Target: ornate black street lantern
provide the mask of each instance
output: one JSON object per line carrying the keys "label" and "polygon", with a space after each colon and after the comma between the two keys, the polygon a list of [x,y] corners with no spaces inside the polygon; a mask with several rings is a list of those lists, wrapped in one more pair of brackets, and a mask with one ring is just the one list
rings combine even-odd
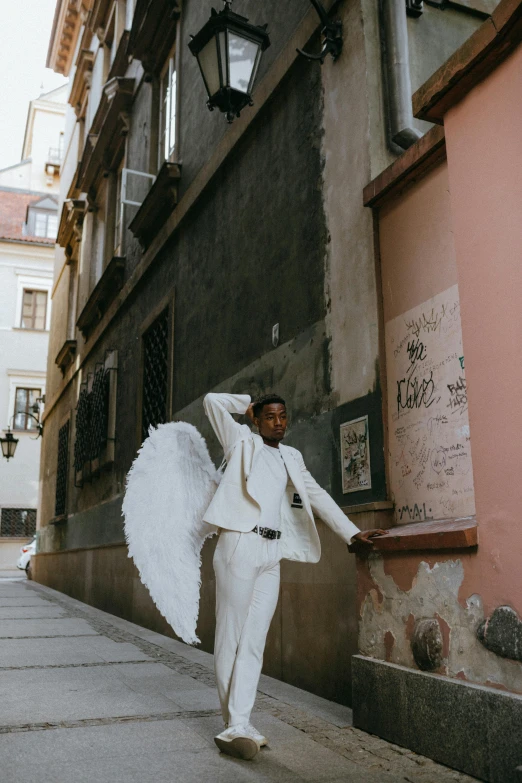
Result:
{"label": "ornate black street lantern", "polygon": [[258,26],[250,24],[246,18],[231,11],[231,0],[225,0],[225,8],[219,12],[212,9],[210,18],[201,30],[189,41],[189,48],[198,61],[208,95],[207,105],[211,111],[217,108],[226,114],[228,122],[239,116],[242,109],[248,105],[252,105],[252,92],[262,52],[271,44],[266,29],[268,25]]}
{"label": "ornate black street lantern", "polygon": [[[269,37],[266,31],[268,25],[258,26],[250,24],[247,19],[231,11],[231,0],[224,0],[225,6],[221,13],[212,9],[210,18],[198,34],[192,36],[188,47],[197,58],[208,95],[207,105],[211,111],[216,108],[225,113],[229,123],[239,116],[242,109],[248,105],[254,105],[251,96],[262,52],[270,45]],[[310,60],[317,60],[322,64],[329,53],[335,61],[341,53],[343,42],[341,20],[331,20],[320,0],[310,0],[320,18],[323,41],[321,51],[315,54],[298,49],[298,53]]]}
{"label": "ornate black street lantern", "polygon": [[18,439],[14,438],[10,428],[8,428],[4,438],[0,438],[0,441],[2,452],[3,457],[7,459],[7,461],[14,456],[18,442]]}

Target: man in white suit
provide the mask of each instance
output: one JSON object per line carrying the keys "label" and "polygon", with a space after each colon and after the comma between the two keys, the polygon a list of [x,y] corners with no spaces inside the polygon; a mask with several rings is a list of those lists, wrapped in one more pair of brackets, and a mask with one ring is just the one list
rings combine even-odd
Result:
{"label": "man in white suit", "polygon": [[[253,404],[249,395],[209,394],[204,399],[205,411],[224,450],[227,467],[217,491],[204,516],[205,521],[221,529],[215,553],[216,598],[215,671],[225,730],[214,739],[220,750],[238,758],[251,759],[267,741],[249,722],[261,671],[266,637],[278,601],[281,558],[316,563],[320,558],[320,544],[314,520],[314,513],[348,544],[354,539],[371,548],[371,537],[386,534],[381,530],[361,532],[346,516],[325,490],[318,485],[306,468],[299,450],[281,444],[287,427],[286,404],[278,395],[267,395]],[[247,425],[237,423],[231,414],[246,414],[257,427],[259,434],[254,434]]]}

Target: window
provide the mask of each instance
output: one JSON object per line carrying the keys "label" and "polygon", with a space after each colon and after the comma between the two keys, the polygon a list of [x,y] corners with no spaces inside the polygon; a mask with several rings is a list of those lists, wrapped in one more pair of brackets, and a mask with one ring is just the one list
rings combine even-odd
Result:
{"label": "window", "polygon": [[34,210],[35,214],[34,227],[34,236],[55,239],[57,235],[58,225],[58,219],[56,214],[53,214]]}
{"label": "window", "polygon": [[91,268],[91,290],[100,278],[106,265],[108,259],[106,257],[107,253],[106,242],[106,211],[107,179],[105,179],[97,192],[95,208],[93,212],[92,229]]}
{"label": "window", "polygon": [[[94,372],[88,374],[87,378],[81,385],[76,408],[75,423],[75,437],[73,449],[74,483],[78,487],[83,486],[84,482],[99,474],[101,469],[114,461],[115,426],[116,418],[116,399],[117,351],[113,350],[107,353],[104,363],[96,365]],[[69,433],[60,430],[62,440],[61,445],[61,461],[58,465],[58,475],[65,460],[65,442],[67,434],[67,450]],[[67,477],[61,479],[63,485],[67,483]]]}
{"label": "window", "polygon": [[69,446],[69,420],[59,429],[58,438],[57,475],[56,482],[55,507],[55,516],[63,516],[66,512],[68,468]]}
{"label": "window", "polygon": [[21,327],[26,329],[45,330],[46,326],[47,308],[48,292],[24,288],[22,302]]}
{"label": "window", "polygon": [[51,196],[46,196],[29,205],[27,209],[26,221],[23,230],[24,235],[28,236],[55,239],[57,235],[58,227],[58,216],[57,212],[58,204],[57,197]]}
{"label": "window", "polygon": [[122,199],[122,187],[123,159],[116,172],[115,191],[115,213],[114,236],[114,255],[123,255],[123,242],[124,220],[124,210],[125,208]]}
{"label": "window", "polygon": [[34,406],[38,407],[38,398],[41,397],[41,389],[37,388],[23,388],[17,387],[15,397],[14,424],[14,429],[31,431],[37,429],[37,423],[33,417],[37,414],[32,410]]}
{"label": "window", "polygon": [[142,428],[141,436],[143,441],[148,435],[149,426],[156,426],[167,421],[168,407],[169,335],[169,310],[167,306],[143,335],[142,416],[141,414]]}
{"label": "window", "polygon": [[36,509],[14,509],[4,508],[1,511],[0,526],[0,537],[30,537],[34,535],[36,530]]}
{"label": "window", "polygon": [[167,62],[160,78],[160,104],[159,155],[159,168],[165,160],[171,161],[173,159],[176,145],[176,115],[177,85],[176,62],[175,53],[172,53]]}

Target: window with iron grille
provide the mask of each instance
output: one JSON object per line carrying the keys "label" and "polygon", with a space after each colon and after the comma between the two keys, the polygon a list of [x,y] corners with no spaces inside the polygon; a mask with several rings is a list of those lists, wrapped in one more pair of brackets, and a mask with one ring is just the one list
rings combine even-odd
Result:
{"label": "window with iron grille", "polygon": [[69,440],[69,420],[60,429],[58,435],[58,447],[57,470],[55,508],[55,516],[60,516],[66,513],[67,488],[68,466]]}
{"label": "window with iron grille", "polygon": [[110,375],[103,365],[97,368],[94,374],[90,396],[90,421],[89,444],[89,460],[99,459],[107,441],[107,430],[109,398],[109,385]]}
{"label": "window with iron grille", "polygon": [[75,430],[73,452],[74,482],[76,487],[81,487],[87,481],[100,474],[101,470],[112,464],[115,458],[117,371],[118,351],[111,349],[106,351],[104,363],[97,364],[93,373],[89,373],[85,382],[81,384],[76,410],[74,425]]}
{"label": "window with iron grille", "polygon": [[167,421],[168,410],[169,334],[169,309],[167,306],[143,335],[143,366],[142,389],[142,440],[148,437],[149,426],[156,426]]}
{"label": "window with iron grille", "polygon": [[0,537],[30,537],[34,535],[36,530],[36,509],[28,509],[2,508],[0,520]]}
{"label": "window with iron grille", "polygon": [[108,437],[109,396],[110,386],[110,370],[99,364],[95,372],[81,388],[76,410],[76,435],[74,447],[74,466],[76,472],[83,471],[85,463],[99,460],[106,445]]}

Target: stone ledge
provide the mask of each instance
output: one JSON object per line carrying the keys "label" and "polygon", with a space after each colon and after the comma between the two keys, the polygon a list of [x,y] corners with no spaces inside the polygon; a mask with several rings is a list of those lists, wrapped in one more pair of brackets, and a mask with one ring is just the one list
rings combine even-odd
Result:
{"label": "stone ledge", "polygon": [[372,502],[348,506],[342,506],[342,510],[346,515],[376,511],[384,511],[393,510],[394,506],[392,501],[374,501]]}
{"label": "stone ledge", "polygon": [[431,169],[446,159],[446,150],[444,129],[436,125],[431,129],[379,175],[364,188],[363,195],[364,206],[375,208],[381,207],[386,201],[396,196],[407,187],[420,179]]}
{"label": "stone ledge", "polygon": [[[464,517],[466,518],[429,521],[392,527],[387,536],[373,539],[372,552],[387,552],[427,550],[462,549],[476,547],[478,543],[477,523],[475,517]],[[367,554],[368,548],[356,542],[348,547],[349,551],[361,555]]]}

